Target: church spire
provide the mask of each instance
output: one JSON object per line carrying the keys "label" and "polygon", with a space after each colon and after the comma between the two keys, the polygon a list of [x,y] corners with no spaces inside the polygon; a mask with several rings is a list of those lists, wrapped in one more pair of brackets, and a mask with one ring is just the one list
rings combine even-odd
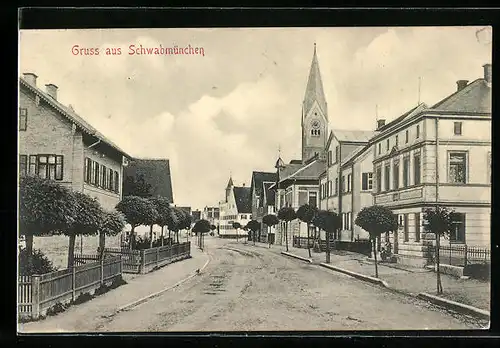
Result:
{"label": "church spire", "polygon": [[310,109],[315,101],[317,101],[321,110],[326,117],[327,113],[327,106],[326,99],[324,93],[322,81],[318,62],[316,50],[316,43],[314,43],[314,48],[313,57],[312,61],[309,75],[305,94],[303,103],[303,107],[304,113],[307,113]]}

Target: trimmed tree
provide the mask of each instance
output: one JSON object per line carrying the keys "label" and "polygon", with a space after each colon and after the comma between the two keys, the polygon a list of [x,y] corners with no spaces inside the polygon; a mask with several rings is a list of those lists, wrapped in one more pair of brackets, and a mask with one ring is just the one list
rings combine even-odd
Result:
{"label": "trimmed tree", "polygon": [[321,230],[325,231],[326,237],[326,263],[330,263],[330,235],[336,232],[340,227],[341,223],[339,215],[336,213],[331,211],[319,210],[315,215],[312,220],[313,225]]}
{"label": "trimmed tree", "polygon": [[208,233],[210,230],[210,222],[204,219],[200,220],[198,220],[195,224],[192,229],[192,232],[195,232],[198,236],[199,234],[199,247],[202,248],[202,243],[201,243],[203,236],[204,233]]}
{"label": "trimmed tree", "polygon": [[140,175],[132,176],[127,176],[124,181],[123,186],[123,196],[136,196],[146,198],[152,197],[151,188],[151,184],[147,183],[145,179],[144,180],[144,175]]}
{"label": "trimmed tree", "polygon": [[[263,217],[262,221],[267,227],[271,228],[279,223],[279,220],[277,216],[273,214],[268,214]],[[269,232],[268,235],[268,241],[269,249],[271,246],[271,240],[269,237]]]}
{"label": "trimmed tree", "polygon": [[210,229],[212,234],[215,232],[213,231],[217,229],[217,227],[216,226],[212,224],[211,226],[210,224]]}
{"label": "trimmed tree", "polygon": [[448,236],[453,227],[454,211],[449,210],[445,207],[439,205],[434,207],[425,209],[423,213],[424,222],[424,228],[426,231],[435,235],[435,243],[436,241],[435,252],[436,271],[437,279],[437,294],[441,294],[443,290],[442,285],[440,271],[440,257],[439,253],[440,247],[440,240],[441,236]]}
{"label": "trimmed tree", "polygon": [[251,231],[252,235],[253,244],[255,245],[256,237],[256,233],[259,229],[260,231],[260,223],[256,220],[251,220],[247,223],[246,227]]}
{"label": "trimmed tree", "polygon": [[377,252],[377,240],[381,235],[382,233],[386,233],[397,230],[398,226],[397,219],[392,210],[383,206],[376,205],[363,208],[358,214],[355,220],[355,224],[368,232],[372,243],[375,265],[375,277],[378,277]]}
{"label": "trimmed tree", "polygon": [[69,237],[68,258],[67,267],[71,269],[74,265],[74,254],[76,238],[77,235],[95,235],[98,233],[103,216],[103,210],[97,199],[93,198],[86,194],[77,191],[73,191],[72,194],[74,197],[77,207],[75,214],[75,222],[62,232]]}
{"label": "trimmed tree", "polygon": [[238,230],[242,228],[242,225],[238,222],[234,222],[233,221],[232,226],[236,231],[236,236],[238,242],[239,240],[239,235]]}
{"label": "trimmed tree", "polygon": [[295,210],[291,207],[282,207],[278,212],[277,216],[280,220],[285,222],[285,235],[286,247],[286,251],[288,251],[288,228],[289,222],[294,221],[292,220],[296,219],[296,214]]}
{"label": "trimmed tree", "polygon": [[64,231],[74,223],[77,206],[74,197],[67,188],[58,184],[54,181],[32,176],[24,176],[20,178],[19,193],[19,234],[25,236],[26,240],[26,260],[28,269],[32,269],[33,241],[33,236],[39,236],[46,235],[50,233]]}
{"label": "trimmed tree", "polygon": [[105,243],[105,236],[115,236],[119,233],[122,232],[125,226],[126,222],[123,214],[115,210],[111,211],[103,210],[103,217],[100,224],[99,231],[99,249],[98,249],[101,259],[104,255]]}
{"label": "trimmed tree", "polygon": [[157,212],[157,218],[155,223],[161,227],[161,247],[164,243],[164,230],[165,226],[168,226],[169,219],[169,215],[171,211],[169,200],[164,197],[159,196],[151,199],[151,200],[154,205]]}
{"label": "trimmed tree", "polygon": [[310,240],[310,226],[313,219],[317,212],[317,208],[308,204],[305,204],[300,207],[299,208],[296,213],[298,219],[303,222],[306,223],[307,229],[307,245],[309,257],[311,257]]}
{"label": "trimmed tree", "polygon": [[135,196],[126,196],[116,205],[116,210],[122,213],[126,219],[127,223],[131,225],[130,238],[130,249],[133,249],[135,246],[135,228],[140,225],[149,224],[155,217],[156,211],[152,203],[146,199],[141,197]]}
{"label": "trimmed tree", "polygon": [[147,198],[148,204],[150,205],[151,213],[145,216],[144,225],[148,225],[150,227],[149,236],[149,244],[150,242],[149,248],[153,248],[153,229],[154,225],[158,222],[159,218],[159,215],[157,210],[156,209],[155,199],[153,198]]}

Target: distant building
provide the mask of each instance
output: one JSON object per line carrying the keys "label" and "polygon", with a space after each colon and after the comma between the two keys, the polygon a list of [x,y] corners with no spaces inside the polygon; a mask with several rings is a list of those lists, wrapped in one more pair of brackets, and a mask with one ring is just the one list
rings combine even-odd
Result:
{"label": "distant building", "polygon": [[195,223],[200,220],[201,220],[201,213],[203,213],[199,210],[194,210],[196,211],[192,211],[192,215],[193,223]]}
{"label": "distant building", "polygon": [[272,172],[266,172],[254,171],[252,174],[250,192],[252,204],[252,218],[260,222],[261,222],[261,228],[258,235],[258,241],[267,241],[267,233],[274,233],[274,228],[271,229],[262,223],[262,219],[265,215],[275,213],[274,203],[275,203],[275,193],[269,189],[276,182],[277,174]]}
{"label": "distant building", "polygon": [[220,202],[219,206],[220,216],[220,223],[219,236],[223,238],[233,238],[237,236],[246,236],[248,233],[241,229],[237,229],[233,228],[233,223],[238,222],[243,228],[252,218],[252,210],[250,188],[245,186],[239,187],[235,187],[231,178],[230,178],[226,187],[226,192],[224,201]]}
{"label": "distant building", "polygon": [[124,169],[124,195],[134,195],[134,189],[136,188],[147,195],[154,196],[160,196],[165,198],[171,203],[173,203],[173,196],[171,174],[170,167],[168,159],[143,159],[133,158]]}
{"label": "distant building", "polygon": [[202,215],[202,219],[204,219],[210,222],[211,224],[216,226],[220,228],[220,212],[219,207],[210,207],[206,206],[201,213]]}
{"label": "distant building", "polygon": [[44,92],[37,85],[37,76],[32,73],[25,73],[19,79],[19,122],[18,126],[19,152],[19,175],[37,175],[41,177],[51,179],[75,191],[82,192],[96,198],[105,209],[113,210],[122,197],[123,163],[131,157],[78,115],[71,106],[66,106],[60,103],[57,98],[58,87],[53,84],[47,84]]}

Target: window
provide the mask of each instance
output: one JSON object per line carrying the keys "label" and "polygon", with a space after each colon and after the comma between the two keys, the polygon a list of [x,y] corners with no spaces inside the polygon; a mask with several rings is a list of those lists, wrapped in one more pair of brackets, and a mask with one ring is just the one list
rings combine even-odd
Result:
{"label": "window", "polygon": [[421,181],[420,176],[421,178],[421,171],[420,166],[421,168],[420,157],[420,153],[416,153],[415,155],[414,153],[414,183],[415,185],[419,185]]}
{"label": "window", "polygon": [[328,152],[328,166],[331,166],[332,164],[332,152],[330,149]]}
{"label": "window", "polygon": [[55,176],[55,180],[63,180],[63,157],[62,155],[58,155],[57,157],[56,155],[56,167]]}
{"label": "window", "polygon": [[399,187],[399,161],[394,161],[393,166],[393,189],[398,189]]}
{"label": "window", "polygon": [[312,129],[311,131],[311,135],[314,136],[320,136],[320,130],[318,129]]}
{"label": "window", "polygon": [[419,138],[420,136],[420,126],[418,125],[416,125],[416,138]]}
{"label": "window", "polygon": [[329,196],[333,196],[333,181],[330,180],[329,183],[329,189],[328,187]]}
{"label": "window", "polygon": [[405,156],[403,160],[403,187],[405,187],[409,186],[409,182],[410,180],[409,176],[410,170],[410,160],[409,156]]}
{"label": "window", "polygon": [[20,108],[19,111],[19,130],[22,131],[26,131],[27,127],[27,109],[25,108]]}
{"label": "window", "polygon": [[378,143],[378,154],[381,154],[381,143]]}
{"label": "window", "polygon": [[307,191],[299,191],[299,206],[301,206],[307,203],[308,198],[308,194]]}
{"label": "window", "polygon": [[452,221],[453,227],[451,232],[450,230],[450,241],[458,243],[465,243],[466,237],[465,235],[466,231],[466,214],[464,213],[454,213],[453,216]]}
{"label": "window", "polygon": [[85,158],[85,176],[84,180],[86,183],[90,183],[91,182],[92,170],[92,160],[88,158]]}
{"label": "window", "polygon": [[27,173],[27,164],[28,156],[26,155],[19,155],[19,175],[21,176],[25,176]]}
{"label": "window", "polygon": [[408,214],[404,214],[403,216],[404,222],[404,242],[408,242],[409,240],[409,236],[408,219]]}
{"label": "window", "polygon": [[488,152],[487,157],[487,180],[489,180],[490,185],[491,183],[491,168],[492,164],[491,159],[491,152]]}
{"label": "window", "polygon": [[395,146],[398,146],[398,135],[396,135],[395,138]]}
{"label": "window", "polygon": [[420,213],[416,213],[414,214],[415,222],[415,241],[418,242],[420,241],[420,228],[421,224],[420,219]]}
{"label": "window", "polygon": [[454,135],[462,135],[462,122],[454,122]]}
{"label": "window", "polygon": [[342,176],[341,181],[341,191],[342,193],[346,192],[345,177],[346,176]]}
{"label": "window", "polygon": [[337,181],[340,179],[336,178],[335,179],[335,195],[339,194],[338,193],[339,182]]}
{"label": "window", "polygon": [[385,183],[385,191],[391,190],[390,189],[390,165],[388,164],[386,164],[385,167],[384,179]]}
{"label": "window", "polygon": [[335,149],[335,162],[336,164],[339,160],[339,155],[340,149],[338,145],[337,145]]}
{"label": "window", "polygon": [[449,155],[449,183],[455,183],[466,184],[466,153],[452,152]]}
{"label": "window", "polygon": [[405,143],[408,143],[409,139],[409,130],[406,130],[405,135]]}
{"label": "window", "polygon": [[386,151],[389,151],[390,144],[390,140],[388,138],[386,141]]}
{"label": "window", "polygon": [[107,189],[109,190],[113,190],[114,185],[113,182],[113,171],[112,169],[108,169],[108,180]]}
{"label": "window", "polygon": [[368,190],[372,190],[373,186],[373,173],[369,172],[371,173],[362,173],[362,190],[364,191]]}
{"label": "window", "polygon": [[[35,155],[35,169],[36,173],[42,178],[57,180],[63,180],[63,156],[57,155]],[[30,173],[32,164],[31,162],[33,157],[30,156]]]}
{"label": "window", "polygon": [[114,171],[114,191],[117,193],[119,193],[119,175],[117,171]]}
{"label": "window", "polygon": [[309,192],[309,205],[313,207],[317,207],[317,193],[315,192]]}
{"label": "window", "polygon": [[351,192],[352,188],[352,174],[348,174],[347,177],[347,192]]}
{"label": "window", "polygon": [[29,158],[29,173],[33,175],[36,175],[37,173],[37,156],[35,155],[30,155]]}
{"label": "window", "polygon": [[379,166],[376,170],[376,189],[377,193],[382,191],[382,168],[380,167]]}

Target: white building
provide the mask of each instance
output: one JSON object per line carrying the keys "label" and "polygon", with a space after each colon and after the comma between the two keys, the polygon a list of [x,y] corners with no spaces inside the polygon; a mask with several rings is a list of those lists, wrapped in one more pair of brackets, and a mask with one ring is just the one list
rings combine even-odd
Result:
{"label": "white building", "polygon": [[230,178],[227,185],[225,195],[225,200],[219,203],[220,221],[219,236],[223,238],[234,238],[238,236],[246,236],[249,234],[241,228],[236,230],[233,226],[233,223],[237,222],[243,227],[252,219],[251,215],[252,211],[250,187],[235,187],[231,178]]}

